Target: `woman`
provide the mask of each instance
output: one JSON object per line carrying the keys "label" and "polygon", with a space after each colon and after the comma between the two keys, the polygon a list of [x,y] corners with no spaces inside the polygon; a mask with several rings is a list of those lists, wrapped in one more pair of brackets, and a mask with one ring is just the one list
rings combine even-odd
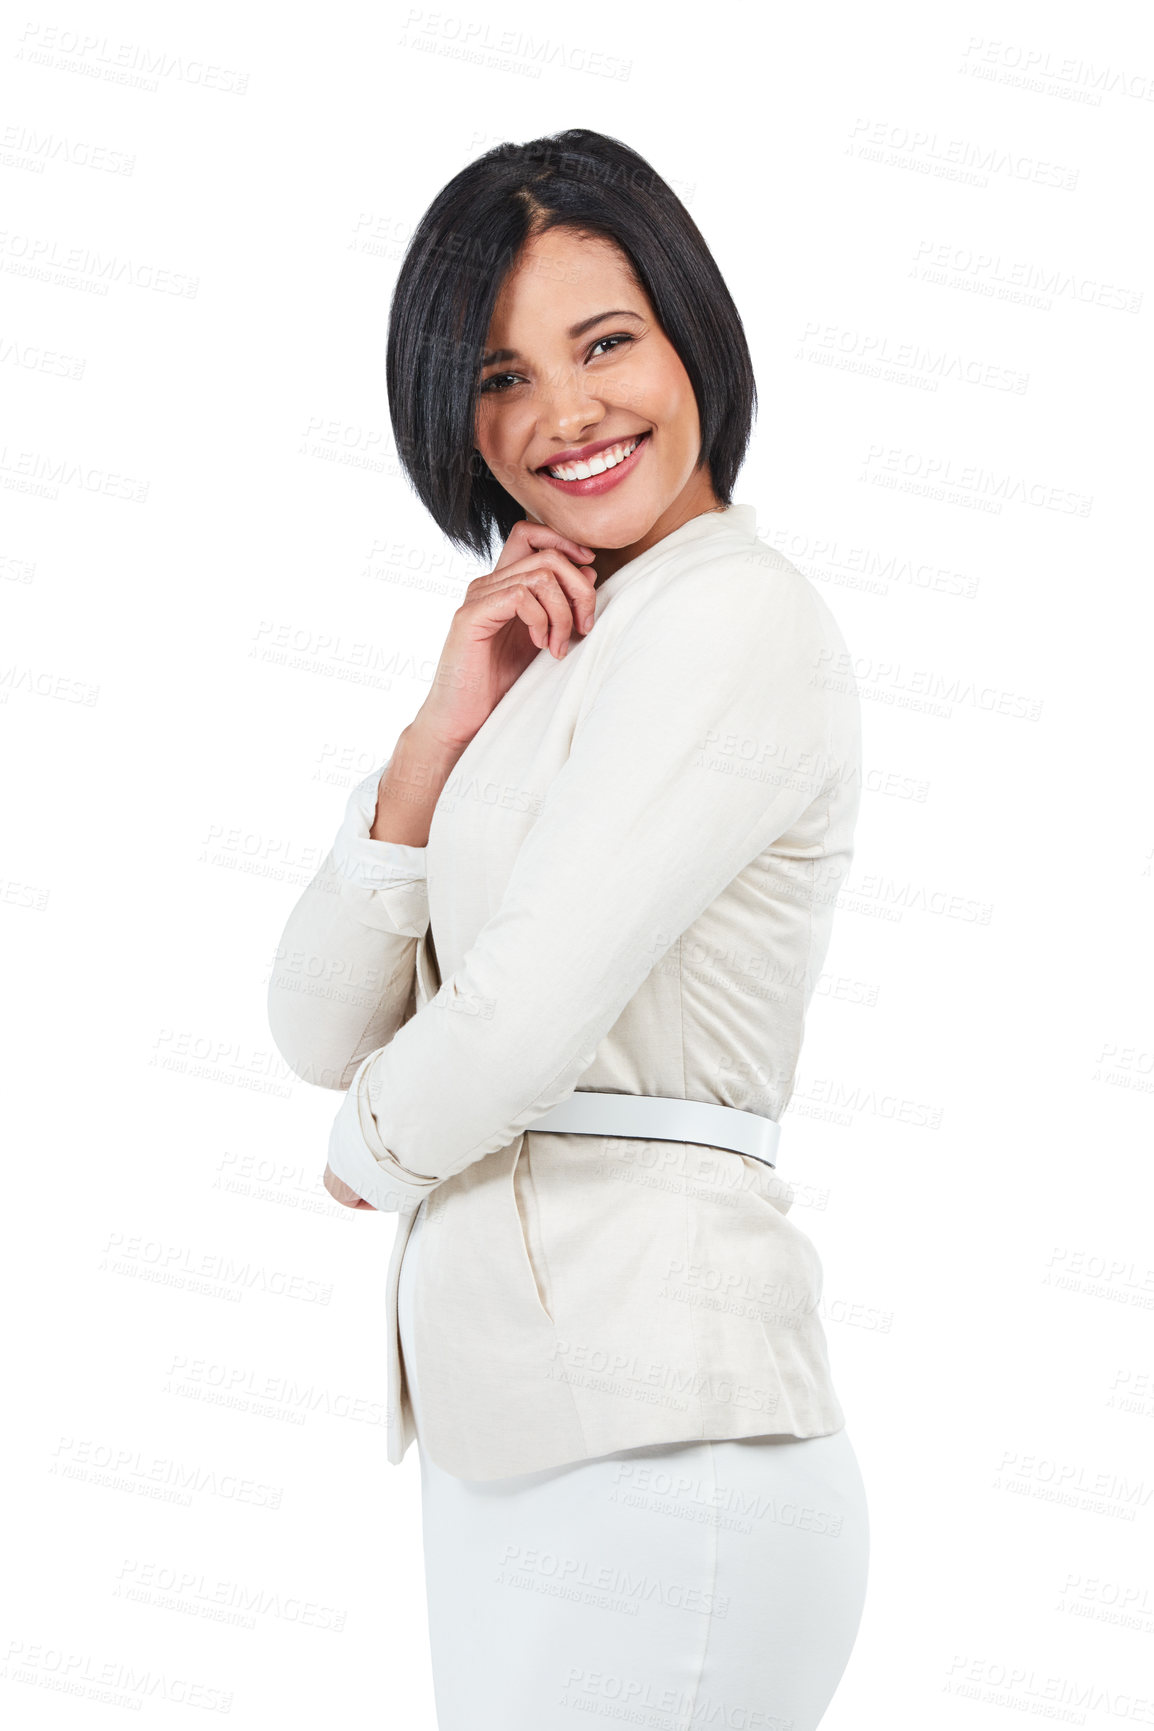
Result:
{"label": "woman", "polygon": [[387,377],[397,448],[414,488],[455,546],[485,556],[495,528],[504,547],[455,612],[430,692],[386,764],[354,790],[333,850],[289,917],[270,991],[270,1024],[285,1059],[303,1078],[347,1092],[333,1125],[325,1185],[339,1203],[399,1214],[388,1284],[389,1461],[418,1440],[431,1642],[440,1731],[552,1731],[603,1713],[651,1726],[818,1724],[846,1666],[864,1603],[869,1543],[864,1488],[833,1385],[819,1312],[822,1266],[771,1163],[860,802],[860,713],[837,623],[808,579],[756,537],[753,506],[731,502],[756,399],[741,321],[700,232],[662,178],[620,141],[579,130],[489,152],[448,183],[423,218],[402,265],[391,312]]}

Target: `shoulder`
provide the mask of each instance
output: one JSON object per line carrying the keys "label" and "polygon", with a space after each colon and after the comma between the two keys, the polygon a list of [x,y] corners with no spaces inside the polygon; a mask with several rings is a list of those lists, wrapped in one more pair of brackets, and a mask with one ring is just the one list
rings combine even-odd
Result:
{"label": "shoulder", "polygon": [[847,645],[835,615],[815,583],[783,555],[759,540],[735,539],[734,544],[693,551],[654,577],[636,597],[636,611],[623,623],[610,665],[651,683],[664,701],[676,691],[678,704],[690,712],[716,709],[718,692],[751,722],[778,728],[787,714],[823,733],[831,750],[848,759],[857,753],[861,723],[860,698]]}
{"label": "shoulder", "polygon": [[657,640],[689,643],[728,641],[734,660],[788,650],[791,645],[798,652],[844,653],[844,641],[834,615],[815,584],[788,559],[760,540],[742,540],[706,550],[687,548],[684,557],[656,573],[639,589],[621,624],[621,641]]}

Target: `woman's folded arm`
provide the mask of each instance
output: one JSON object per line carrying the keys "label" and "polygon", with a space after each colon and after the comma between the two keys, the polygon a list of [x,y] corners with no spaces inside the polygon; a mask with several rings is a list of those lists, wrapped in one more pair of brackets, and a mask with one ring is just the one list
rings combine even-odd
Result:
{"label": "woman's folded arm", "polygon": [[352,790],[334,845],[291,911],[279,942],[268,989],[268,1022],[276,1046],[291,1069],[304,1080],[333,1089],[346,1089],[364,1056],[388,1044],[414,1011],[416,950],[429,925],[424,848],[370,839],[384,765]]}
{"label": "woman's folded arm", "polygon": [[603,1040],[662,955],[749,863],[789,829],[853,757],[857,710],[828,674],[842,643],[821,595],[798,573],[728,556],[668,579],[621,633],[534,825],[521,847],[500,904],[429,1005],[359,1065],[330,1134],[329,1163],[336,1174],[377,1208],[407,1212],[439,1183],[509,1142],[572,1092]]}

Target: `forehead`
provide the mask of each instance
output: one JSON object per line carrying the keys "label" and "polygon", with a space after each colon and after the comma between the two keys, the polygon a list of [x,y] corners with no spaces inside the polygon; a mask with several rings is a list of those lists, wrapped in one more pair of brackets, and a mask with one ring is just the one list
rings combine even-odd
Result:
{"label": "forehead", "polygon": [[564,330],[602,308],[633,308],[646,315],[650,310],[645,296],[634,279],[629,259],[614,243],[599,236],[581,236],[568,229],[555,229],[530,239],[501,287],[489,325],[489,347],[511,338],[517,328],[526,336],[530,331]]}

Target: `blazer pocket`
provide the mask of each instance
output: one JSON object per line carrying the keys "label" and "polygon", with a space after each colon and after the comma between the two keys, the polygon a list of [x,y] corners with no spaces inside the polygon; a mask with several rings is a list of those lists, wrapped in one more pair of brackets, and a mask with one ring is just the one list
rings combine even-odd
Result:
{"label": "blazer pocket", "polygon": [[416,1010],[423,1008],[439,991],[441,983],[438,970],[429,952],[431,927],[417,940],[415,972],[416,977],[415,994]]}
{"label": "blazer pocket", "polygon": [[540,1214],[532,1170],[528,1135],[523,1133],[512,1170],[513,1199],[520,1239],[526,1265],[540,1310],[549,1322],[553,1323],[540,1225]]}

